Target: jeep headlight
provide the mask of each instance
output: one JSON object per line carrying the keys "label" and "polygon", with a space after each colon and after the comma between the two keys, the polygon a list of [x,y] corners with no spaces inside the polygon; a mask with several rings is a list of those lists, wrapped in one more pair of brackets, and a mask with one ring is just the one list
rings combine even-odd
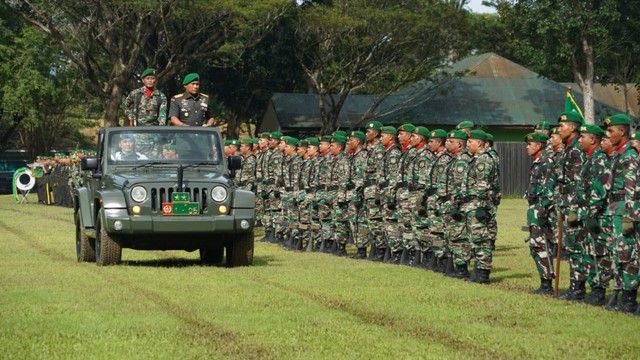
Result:
{"label": "jeep headlight", "polygon": [[140,203],[146,200],[147,194],[147,192],[145,188],[141,186],[136,186],[132,188],[130,193],[132,198],[135,202]]}
{"label": "jeep headlight", "polygon": [[224,187],[220,186],[215,186],[211,191],[211,197],[214,201],[218,202],[222,202],[225,201],[228,195],[228,192]]}

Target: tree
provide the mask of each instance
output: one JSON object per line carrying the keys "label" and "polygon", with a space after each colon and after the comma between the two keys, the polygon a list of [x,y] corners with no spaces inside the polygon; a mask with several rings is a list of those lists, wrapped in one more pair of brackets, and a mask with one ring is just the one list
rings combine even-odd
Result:
{"label": "tree", "polygon": [[25,21],[43,31],[56,43],[86,81],[86,91],[102,100],[105,111],[105,126],[117,125],[118,110],[126,87],[137,71],[147,66],[156,66],[159,70],[160,86],[170,81],[197,59],[214,58],[222,65],[233,63],[247,47],[253,44],[291,2],[284,0],[267,0],[255,3],[226,0],[203,2],[187,2],[176,0],[144,0],[134,1],[112,0],[80,0],[20,1],[4,0],[5,4],[12,7]]}
{"label": "tree", "polygon": [[[492,2],[506,25],[509,42],[506,50],[511,53],[524,64],[541,74],[559,81],[573,80],[578,83],[582,90],[584,100],[583,105],[586,123],[594,123],[594,110],[593,87],[597,62],[605,56],[610,37],[609,30],[612,23],[616,22],[620,15],[617,10],[615,0],[591,0],[587,1],[573,0],[523,0],[517,1],[497,0]],[[570,70],[571,78],[567,79],[567,69]]]}
{"label": "tree", "polygon": [[[463,27],[468,13],[448,4],[440,2],[406,1],[388,1],[382,2],[362,0],[354,1],[336,0],[327,5],[306,2],[296,27],[299,48],[298,55],[300,63],[308,78],[311,90],[318,95],[319,101],[318,105],[323,124],[321,134],[329,133],[335,129],[339,113],[347,97],[352,94],[377,92],[382,94],[373,105],[374,109],[390,93],[415,80],[427,78],[448,59],[452,60],[457,57],[459,45],[463,42],[459,30]],[[372,114],[371,108],[367,113]]]}

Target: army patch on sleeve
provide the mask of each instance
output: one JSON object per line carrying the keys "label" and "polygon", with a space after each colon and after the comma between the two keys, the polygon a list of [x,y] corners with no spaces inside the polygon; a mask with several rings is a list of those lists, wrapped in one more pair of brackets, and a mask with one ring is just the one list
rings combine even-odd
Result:
{"label": "army patch on sleeve", "polygon": [[460,165],[459,164],[456,168],[456,172],[460,173],[464,172],[464,166]]}

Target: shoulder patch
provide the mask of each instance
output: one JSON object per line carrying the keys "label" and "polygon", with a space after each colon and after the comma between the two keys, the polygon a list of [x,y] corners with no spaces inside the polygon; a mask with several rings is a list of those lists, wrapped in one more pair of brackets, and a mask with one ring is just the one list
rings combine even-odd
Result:
{"label": "shoulder patch", "polygon": [[205,98],[208,98],[210,96],[206,95],[208,94],[200,93],[201,96]]}
{"label": "shoulder patch", "polygon": [[458,165],[456,168],[456,172],[460,173],[464,172],[464,166],[462,165]]}
{"label": "shoulder patch", "polygon": [[172,97],[172,99],[177,99],[182,97],[185,95],[182,93],[180,94],[178,94]]}

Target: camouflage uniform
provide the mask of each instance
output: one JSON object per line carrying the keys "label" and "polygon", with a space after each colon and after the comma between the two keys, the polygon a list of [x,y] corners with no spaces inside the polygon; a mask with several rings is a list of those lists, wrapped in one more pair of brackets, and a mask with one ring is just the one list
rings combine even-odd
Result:
{"label": "camouflage uniform", "polygon": [[[496,173],[495,169],[496,165],[492,157],[484,150],[473,156],[470,162],[466,184],[466,188],[463,192],[464,196],[464,203],[461,207],[462,212],[466,214],[467,228],[469,232],[469,237],[473,251],[473,256],[477,262],[475,268],[490,271],[492,268],[492,246],[491,241],[492,237],[489,228],[491,217],[491,209],[494,208],[494,195],[493,191],[496,180],[494,177]],[[463,252],[462,257],[464,260],[470,256]],[[461,249],[465,249],[464,245]]]}
{"label": "camouflage uniform", "polygon": [[402,234],[402,242],[394,244],[391,248],[392,253],[404,250],[409,251],[413,251],[417,250],[417,243],[414,239],[413,220],[413,216],[415,207],[415,203],[410,196],[410,185],[413,179],[412,168],[418,152],[415,148],[410,145],[402,152],[399,163],[399,173],[398,182],[396,185],[396,192],[397,210],[394,216],[398,221],[398,228]]}
{"label": "camouflage uniform", "polygon": [[553,210],[554,192],[556,180],[556,175],[554,169],[554,159],[552,158],[553,152],[547,152],[543,151],[541,155],[534,159],[531,167],[529,181],[526,192],[526,197],[529,205],[527,213],[527,223],[530,235],[528,241],[531,255],[535,263],[540,279],[545,280],[552,280],[555,276],[553,265],[554,254],[552,250],[553,230],[548,222],[550,217],[547,214]]}
{"label": "camouflage uniform", "polygon": [[166,124],[167,112],[167,97],[157,89],[154,89],[150,97],[146,97],[146,87],[142,87],[130,92],[128,96],[125,98],[124,105],[125,114],[130,123],[135,126],[159,125],[162,126]]}
{"label": "camouflage uniform", "polygon": [[331,154],[327,153],[317,162],[316,181],[316,190],[315,195],[318,206],[317,213],[319,222],[321,227],[320,238],[320,242],[325,244],[329,241],[332,241],[332,237],[334,232],[331,216],[332,209],[331,207],[332,201],[327,188],[329,186],[333,157]]}
{"label": "camouflage uniform", "polygon": [[285,156],[283,163],[284,192],[283,201],[283,206],[284,212],[283,217],[286,221],[288,225],[288,229],[284,229],[285,234],[284,238],[291,237],[291,241],[294,243],[300,239],[299,226],[298,195],[299,197],[299,177],[303,161],[301,157],[297,155],[292,156]]}
{"label": "camouflage uniform", "polygon": [[384,252],[383,219],[382,221],[381,200],[378,184],[383,179],[378,177],[378,172],[384,165],[384,161],[386,149],[378,140],[367,145],[368,149],[366,163],[366,178],[363,185],[363,190],[365,201],[366,220],[369,230],[369,235],[372,246],[371,247],[372,250],[370,256],[372,259],[376,254],[376,249],[381,248]]}
{"label": "camouflage uniform", "polygon": [[311,227],[312,214],[311,210],[314,199],[314,194],[312,182],[315,176],[315,161],[319,157],[315,156],[312,158],[308,158],[303,160],[300,167],[300,174],[298,180],[298,187],[297,198],[299,213],[299,230],[301,242],[302,245],[302,240],[307,240],[312,242],[311,237],[312,236],[310,227]]}
{"label": "camouflage uniform", "polygon": [[353,241],[356,247],[360,249],[365,249],[369,242],[366,218],[366,209],[364,205],[364,196],[363,189],[367,175],[366,171],[367,167],[368,153],[364,148],[360,148],[355,154],[349,154],[349,183],[347,189],[347,200],[350,204],[349,219],[350,230],[353,237]]}
{"label": "camouflage uniform", "polygon": [[[417,153],[411,168],[412,179],[410,187],[409,203],[413,205],[412,214],[414,237],[414,242],[412,246],[424,254],[431,249],[431,244],[428,226],[429,226],[427,208],[428,190],[431,184],[430,171],[435,160],[435,156],[428,147],[425,145],[417,149]],[[423,255],[423,259],[428,259],[429,257]]]}
{"label": "camouflage uniform", "polygon": [[250,155],[243,159],[242,166],[237,177],[238,181],[238,186],[243,189],[251,191],[256,193],[258,180],[256,175],[257,171],[258,159],[254,154],[250,154]]}
{"label": "camouflage uniform", "polygon": [[386,244],[376,244],[377,249],[384,248],[395,249],[394,260],[396,262],[400,260],[400,253],[398,249],[401,249],[402,243],[402,236],[399,227],[396,209],[396,185],[399,181],[399,169],[401,153],[399,148],[396,144],[393,144],[385,149],[382,166],[378,168],[378,183],[380,194],[380,199],[383,206],[383,216],[384,232],[386,236]]}
{"label": "camouflage uniform", "polygon": [[488,209],[490,218],[487,226],[491,243],[492,250],[495,250],[495,243],[497,239],[498,228],[497,225],[497,209],[501,201],[502,196],[500,182],[500,158],[497,152],[492,147],[487,150],[487,153],[491,158],[494,164],[494,171],[491,175],[492,182],[491,187],[491,202],[488,203]]}
{"label": "camouflage uniform", "polygon": [[446,250],[445,225],[440,200],[446,198],[446,170],[450,163],[454,161],[453,155],[447,150],[443,150],[440,154],[435,154],[435,158],[432,164],[426,171],[427,172],[426,181],[430,185],[427,191],[427,222],[429,230],[429,242],[432,247],[433,255],[436,262],[440,262],[440,266],[439,271],[444,271],[443,265],[449,255]]}
{"label": "camouflage uniform", "polygon": [[265,228],[270,228],[274,230],[276,235],[279,231],[282,235],[281,213],[281,187],[283,186],[282,171],[282,164],[284,157],[281,151],[277,148],[271,150],[265,164],[266,172],[265,195],[265,213],[264,222]]}
{"label": "camouflage uniform", "polygon": [[592,288],[606,289],[608,283],[607,279],[611,277],[612,261],[606,237],[602,230],[604,214],[607,198],[607,187],[609,187],[610,169],[611,165],[607,156],[603,150],[598,147],[589,154],[583,165],[575,199],[571,206],[577,213],[577,218],[587,230],[587,238],[584,245],[580,266],[586,275],[586,279]]}
{"label": "camouflage uniform", "polygon": [[349,222],[350,217],[348,197],[349,171],[350,165],[348,156],[344,152],[340,152],[338,155],[332,156],[325,200],[325,204],[332,208],[331,215],[331,220],[333,225],[334,237],[330,239],[329,245],[337,245],[332,249],[337,250],[337,255],[346,255],[346,245],[351,231]]}

